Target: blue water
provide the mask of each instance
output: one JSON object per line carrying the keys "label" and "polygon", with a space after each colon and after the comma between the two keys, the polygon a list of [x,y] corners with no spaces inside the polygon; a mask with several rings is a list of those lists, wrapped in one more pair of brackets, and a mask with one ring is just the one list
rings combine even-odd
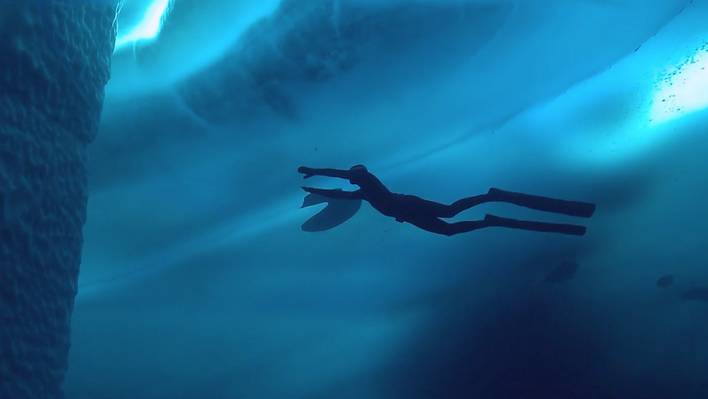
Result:
{"label": "blue water", "polygon": [[[708,2],[703,0],[628,1],[332,0],[296,1],[126,0],[118,22],[118,39],[98,137],[89,154],[90,197],[66,391],[71,398],[708,398],[708,302],[692,289],[708,286],[706,263],[708,160]],[[365,202],[353,218],[330,230],[308,233],[300,227],[324,205],[300,208],[305,195],[297,166],[346,168],[363,162],[394,191],[446,202],[485,192],[492,187],[598,203],[585,236],[577,237],[494,228],[446,238],[380,215]],[[570,223],[575,219],[499,204],[470,209],[454,220],[478,219],[488,212],[519,218]],[[307,185],[352,189],[346,181],[314,177]],[[657,283],[670,274],[672,284]]]}

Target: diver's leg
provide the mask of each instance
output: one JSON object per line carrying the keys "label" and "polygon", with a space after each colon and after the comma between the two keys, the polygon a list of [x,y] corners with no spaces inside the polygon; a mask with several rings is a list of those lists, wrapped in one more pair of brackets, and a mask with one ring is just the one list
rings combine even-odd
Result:
{"label": "diver's leg", "polygon": [[401,213],[410,215],[414,218],[426,221],[437,218],[448,218],[454,216],[466,208],[462,208],[433,201],[432,201],[411,195],[399,195],[396,199],[395,206],[401,209]]}
{"label": "diver's leg", "polygon": [[568,224],[563,224],[540,222],[520,220],[505,218],[487,214],[484,220],[486,227],[504,227],[509,228],[543,232],[549,232],[572,235],[584,235],[586,232],[586,227],[578,225]]}
{"label": "diver's leg", "polygon": [[485,227],[488,227],[485,221],[473,221],[453,223],[449,223],[437,218],[431,217],[429,218],[417,218],[408,220],[404,220],[421,229],[434,233],[449,236]]}
{"label": "diver's leg", "polygon": [[416,208],[416,213],[423,214],[431,217],[442,218],[450,218],[469,208],[485,202],[494,201],[486,194],[464,198],[451,204],[445,204],[420,198],[415,196],[407,196],[412,206]]}
{"label": "diver's leg", "polygon": [[488,193],[469,197],[463,198],[449,205],[442,204],[432,201],[420,199],[418,205],[428,213],[443,218],[450,218],[472,207],[489,202],[505,202],[538,210],[563,214],[580,217],[591,217],[595,210],[596,205],[591,203],[574,201],[569,201],[534,195],[530,195],[491,188]]}
{"label": "diver's leg", "polygon": [[413,219],[403,220],[419,228],[432,233],[440,234],[450,236],[458,233],[454,227],[452,223],[448,223],[443,220],[434,217],[430,217],[422,218],[418,217]]}
{"label": "diver's leg", "polygon": [[567,224],[562,224],[528,221],[511,219],[499,217],[492,215],[486,215],[485,220],[467,221],[449,223],[437,218],[417,218],[406,221],[424,230],[438,234],[450,236],[489,227],[501,227],[543,232],[548,232],[572,235],[584,235],[587,229],[583,226]]}
{"label": "diver's leg", "polygon": [[440,204],[444,207],[440,209],[440,217],[453,217],[463,211],[480,204],[488,202],[495,201],[487,194],[472,196],[460,199],[449,205],[444,205]]}
{"label": "diver's leg", "polygon": [[563,214],[580,217],[591,217],[595,210],[596,205],[591,203],[563,200],[539,196],[501,190],[496,188],[491,188],[487,195],[487,201],[505,202],[533,209],[550,212]]}

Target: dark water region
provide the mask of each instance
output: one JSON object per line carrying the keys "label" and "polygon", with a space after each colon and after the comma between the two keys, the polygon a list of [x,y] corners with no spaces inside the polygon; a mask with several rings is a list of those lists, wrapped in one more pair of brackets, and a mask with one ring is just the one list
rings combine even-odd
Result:
{"label": "dark water region", "polygon": [[708,301],[708,287],[704,286],[694,287],[684,291],[681,295],[681,298],[685,300],[702,301]]}
{"label": "dark water region", "polygon": [[658,278],[656,283],[658,287],[663,288],[667,288],[673,285],[676,278],[672,275],[665,275]]}
{"label": "dark water region", "polygon": [[547,274],[545,281],[554,283],[566,281],[572,279],[575,275],[577,271],[579,266],[577,263],[570,261],[564,261]]}

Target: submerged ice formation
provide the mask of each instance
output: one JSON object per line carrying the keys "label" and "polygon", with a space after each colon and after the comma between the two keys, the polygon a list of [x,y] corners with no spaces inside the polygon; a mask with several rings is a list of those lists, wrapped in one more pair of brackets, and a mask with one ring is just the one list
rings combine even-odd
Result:
{"label": "submerged ice formation", "polygon": [[86,215],[87,193],[86,150],[97,133],[105,85],[109,77],[109,65],[113,47],[115,6],[108,1],[77,5],[56,1],[23,1],[3,3],[2,40],[0,44],[0,155],[0,399],[51,399],[63,397],[61,388],[67,367],[70,338],[70,324],[77,287],[83,240],[82,230]]}

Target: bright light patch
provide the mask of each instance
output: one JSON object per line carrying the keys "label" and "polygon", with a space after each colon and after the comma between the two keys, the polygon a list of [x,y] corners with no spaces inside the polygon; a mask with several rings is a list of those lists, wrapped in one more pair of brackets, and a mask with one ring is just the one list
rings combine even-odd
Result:
{"label": "bright light patch", "polygon": [[689,59],[668,71],[663,81],[658,85],[658,89],[655,94],[651,111],[651,124],[657,124],[662,123],[708,107],[708,44],[706,44]]}
{"label": "bright light patch", "polygon": [[171,6],[172,0],[155,0],[150,3],[141,19],[132,27],[127,30],[127,32],[119,36],[116,40],[115,50],[118,50],[125,46],[134,44],[141,41],[147,41],[154,40],[159,34],[162,28],[166,16]]}

